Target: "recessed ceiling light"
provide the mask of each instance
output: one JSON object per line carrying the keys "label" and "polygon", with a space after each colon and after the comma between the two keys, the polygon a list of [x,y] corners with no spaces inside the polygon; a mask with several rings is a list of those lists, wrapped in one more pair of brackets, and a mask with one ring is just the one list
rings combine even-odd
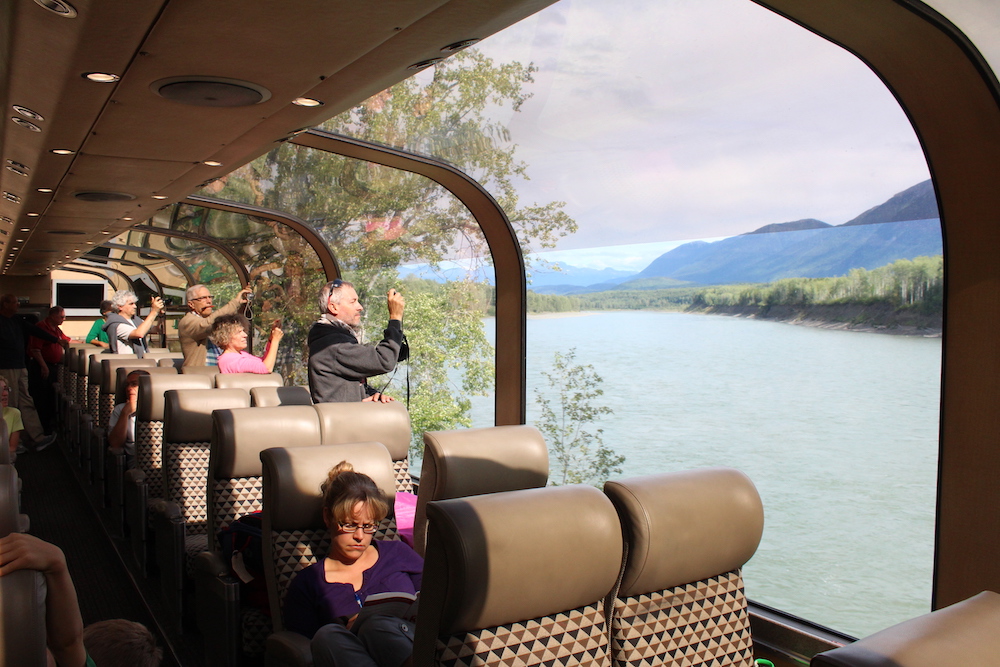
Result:
{"label": "recessed ceiling light", "polygon": [[11,120],[20,126],[25,128],[34,132],[41,132],[41,128],[29,121],[23,118],[17,117],[11,117]]}
{"label": "recessed ceiling light", "polygon": [[133,219],[133,217],[123,217],[122,220],[127,221],[132,221]]}
{"label": "recessed ceiling light", "polygon": [[110,235],[111,233],[112,232],[102,230],[101,233],[101,234],[106,235]]}
{"label": "recessed ceiling light", "polygon": [[85,243],[89,245],[94,245],[94,242],[92,241],[86,241]]}
{"label": "recessed ceiling light", "polygon": [[30,231],[30,228],[24,227],[26,228],[21,228],[18,230],[22,232],[26,232]]}
{"label": "recessed ceiling light", "polygon": [[324,102],[312,98],[300,97],[295,99],[294,99],[292,103],[299,106],[308,107],[314,107],[323,106]]}
{"label": "recessed ceiling light", "polygon": [[165,195],[152,195],[152,198],[155,199],[159,200],[163,200],[169,198]]}
{"label": "recessed ceiling light", "polygon": [[222,166],[222,163],[218,161],[212,160],[203,161],[203,164],[208,165],[206,166],[217,167]]}
{"label": "recessed ceiling light", "polygon": [[110,73],[98,72],[88,72],[82,74],[83,77],[93,82],[104,83],[111,83],[119,81],[121,77],[118,75]]}
{"label": "recessed ceiling light", "polygon": [[50,193],[54,192],[54,190],[50,188],[37,188],[37,192],[44,193]]}
{"label": "recessed ceiling light", "polygon": [[441,51],[452,53],[459,51],[475,44],[482,40],[480,38],[469,39],[463,40],[450,44],[442,48]]}
{"label": "recessed ceiling light", "polygon": [[63,0],[33,0],[37,5],[64,18],[74,18],[78,15],[76,9],[71,5]]}
{"label": "recessed ceiling light", "polygon": [[18,105],[13,105],[12,108],[20,114],[25,117],[37,121],[41,122],[45,120],[42,115],[26,107]]}
{"label": "recessed ceiling light", "polygon": [[39,213],[35,212],[30,212],[26,214],[29,217],[39,217],[40,215]]}
{"label": "recessed ceiling light", "polygon": [[437,57],[415,63],[411,65],[406,68],[407,70],[416,71],[422,70],[437,64],[445,59],[443,58]]}
{"label": "recessed ceiling light", "polygon": [[71,155],[75,154],[75,151],[70,149],[51,149],[50,152],[54,154],[61,155]]}

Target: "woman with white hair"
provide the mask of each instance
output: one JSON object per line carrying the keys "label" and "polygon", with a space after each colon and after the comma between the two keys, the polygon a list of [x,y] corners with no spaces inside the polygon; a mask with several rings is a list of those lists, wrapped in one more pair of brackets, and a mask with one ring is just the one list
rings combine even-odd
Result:
{"label": "woman with white hair", "polygon": [[111,300],[112,313],[108,317],[103,329],[108,333],[110,347],[107,352],[123,354],[134,353],[141,357],[148,348],[145,341],[145,337],[159,313],[164,309],[164,301],[157,296],[152,297],[150,312],[143,321],[136,317],[138,298],[133,292],[126,290],[120,290],[114,294]]}

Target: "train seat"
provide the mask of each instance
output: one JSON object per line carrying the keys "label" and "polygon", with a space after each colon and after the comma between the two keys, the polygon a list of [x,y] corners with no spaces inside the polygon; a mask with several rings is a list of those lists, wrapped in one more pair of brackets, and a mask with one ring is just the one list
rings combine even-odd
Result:
{"label": "train seat", "polygon": [[996,632],[1000,624],[1000,593],[984,591],[968,599],[906,621],[844,646],[818,654],[812,658],[811,667],[936,667],[942,665],[975,665],[979,667],[997,667],[1000,663],[1000,635]]}
{"label": "train seat", "polygon": [[184,366],[182,365],[179,373],[193,375],[203,375],[210,376],[213,380],[213,385],[215,376],[219,374],[218,366]]}
{"label": "train seat", "polygon": [[423,555],[426,527],[426,505],[432,501],[546,486],[548,478],[549,461],[546,443],[538,430],[531,426],[516,425],[428,432],[424,434],[425,446],[414,523],[414,548]]}
{"label": "train seat", "polygon": [[411,437],[411,428],[409,414],[405,406],[400,402],[381,403],[371,402],[354,402],[350,403],[324,403],[315,405],[322,427],[322,445],[373,441],[382,443],[389,451],[393,459],[396,478],[395,492],[412,493],[413,485],[409,469],[409,449]]}
{"label": "train seat", "polygon": [[[212,412],[217,409],[245,408],[250,406],[250,395],[242,389],[213,389],[167,390],[164,395],[164,417],[162,451],[163,501],[151,507],[151,522],[155,535],[154,543],[162,590],[173,619],[182,627],[184,585],[192,576],[191,564],[194,557],[208,549],[207,485],[213,423]],[[176,371],[171,367],[157,369]]]}
{"label": "train seat", "polygon": [[622,531],[616,510],[606,495],[591,486],[574,485],[513,491],[437,501],[427,505],[428,529],[420,608],[416,625],[413,661],[416,665],[479,665],[496,667],[513,664],[610,665],[610,645],[605,604],[619,574],[623,551]]}
{"label": "train seat", "polygon": [[298,386],[269,386],[265,387],[255,386],[250,391],[253,407],[272,407],[284,405],[313,405],[308,387]]}
{"label": "train seat", "polygon": [[[386,493],[391,506],[393,502],[395,478],[393,461],[388,450],[377,441],[294,449],[276,448],[262,451],[264,501],[263,506],[264,562],[274,633],[267,640],[267,664],[307,666],[311,664],[309,640],[296,633],[284,630],[281,614],[285,594],[291,581],[299,571],[325,557],[329,549],[330,537],[322,518],[322,496],[320,488],[331,468],[341,461],[349,461],[356,471],[366,474]],[[382,523],[374,539],[393,539],[396,531],[390,528],[391,514]]]}
{"label": "train seat", "polygon": [[20,504],[19,500],[20,488],[20,481],[16,470],[13,464],[0,464],[0,538],[15,532],[27,532],[30,526],[28,516],[20,513]]}
{"label": "train seat", "polygon": [[638,667],[655,664],[714,665],[723,664],[749,667],[754,663],[749,616],[741,569],[757,549],[763,530],[763,506],[753,483],[741,472],[728,468],[710,468],[608,481],[604,487],[619,514],[628,547],[618,591],[613,601],[612,628],[612,656],[615,667]]}
{"label": "train seat", "polygon": [[164,411],[164,393],[174,389],[212,389],[212,378],[201,375],[164,374],[140,377],[135,429],[135,468],[124,473],[124,492],[125,516],[130,532],[133,555],[143,573],[147,570],[148,505],[163,497],[162,446]]}
{"label": "train seat", "polygon": [[176,368],[178,372],[182,372],[180,370],[183,366],[183,355],[174,356],[176,355],[171,355],[169,356],[163,356],[155,357],[157,361],[157,365],[161,367],[172,367]]}
{"label": "train seat", "polygon": [[[213,429],[208,482],[209,487],[208,536],[216,538],[221,530],[243,515],[262,510],[262,466],[259,452],[279,445],[287,448],[319,446],[322,442],[318,415],[312,406],[281,406],[218,410],[213,412]],[[230,564],[223,559],[217,539],[209,539],[209,551],[198,555],[193,565],[196,582],[198,625],[205,640],[206,665],[237,665],[241,655],[261,656],[266,638],[271,631],[270,618],[255,608],[241,609],[238,582],[230,574]]]}
{"label": "train seat", "polygon": [[36,570],[24,569],[0,577],[0,665],[14,665],[28,667],[43,667],[47,664],[46,641],[46,587],[44,575]]}
{"label": "train seat", "polygon": [[253,373],[220,373],[215,376],[215,386],[218,388],[240,388],[249,392],[252,388],[268,386],[278,387],[283,386],[283,379],[280,373],[261,374]]}
{"label": "train seat", "polygon": [[107,360],[123,360],[133,362],[139,365],[149,365],[149,362],[142,362],[134,354],[106,354],[100,353],[91,355],[88,350],[86,361],[85,380],[85,390],[83,394],[84,421],[80,429],[79,456],[80,464],[85,470],[89,467],[92,444],[96,429],[103,427],[100,421],[103,412],[101,402],[102,361]]}

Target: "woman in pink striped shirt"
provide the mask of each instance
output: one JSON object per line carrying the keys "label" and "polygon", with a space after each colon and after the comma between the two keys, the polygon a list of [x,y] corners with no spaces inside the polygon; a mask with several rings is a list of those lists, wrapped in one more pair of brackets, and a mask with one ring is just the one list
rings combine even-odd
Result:
{"label": "woman in pink striped shirt", "polygon": [[255,373],[266,374],[273,372],[278,350],[278,344],[283,335],[279,320],[274,321],[263,358],[257,357],[245,351],[248,344],[248,337],[238,317],[233,315],[216,318],[212,328],[211,339],[222,351],[218,358],[218,365],[221,373]]}

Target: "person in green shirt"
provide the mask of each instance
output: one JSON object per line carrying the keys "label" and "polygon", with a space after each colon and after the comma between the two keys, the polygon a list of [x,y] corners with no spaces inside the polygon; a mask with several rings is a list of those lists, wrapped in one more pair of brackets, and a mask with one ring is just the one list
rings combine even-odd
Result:
{"label": "person in green shirt", "polygon": [[110,342],[107,334],[103,329],[106,322],[107,316],[112,310],[112,304],[110,300],[104,300],[100,303],[101,319],[95,321],[85,339],[86,342],[104,348],[110,348]]}

